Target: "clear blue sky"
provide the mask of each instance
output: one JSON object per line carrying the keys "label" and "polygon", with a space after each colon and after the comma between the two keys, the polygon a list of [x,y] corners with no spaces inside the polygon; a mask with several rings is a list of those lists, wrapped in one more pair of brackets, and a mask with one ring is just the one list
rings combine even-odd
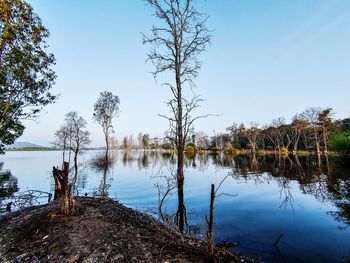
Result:
{"label": "clear blue sky", "polygon": [[[196,131],[203,131],[210,135],[215,131],[221,132],[234,121],[248,123],[252,121],[262,124],[268,123],[274,118],[284,116],[288,122],[294,114],[311,106],[332,107],[335,112],[335,118],[350,117],[350,0],[289,0],[284,1],[250,0],[197,0],[196,5],[200,11],[207,13],[210,17],[207,26],[214,31],[211,46],[200,58],[204,64],[197,79],[195,91],[205,100],[198,114],[209,113],[219,113],[224,115],[201,120],[196,123]],[[53,139],[53,133],[63,121],[65,113],[75,110],[88,121],[94,146],[103,145],[102,131],[98,125],[92,122],[93,105],[97,99],[100,91],[109,90],[120,97],[120,115],[115,121],[116,135],[119,140],[125,135],[133,134],[135,139],[139,132],[149,133],[153,136],[162,136],[167,127],[167,122],[157,115],[168,111],[163,101],[171,96],[170,91],[155,81],[150,73],[153,65],[145,63],[147,47],[142,45],[141,32],[148,32],[152,25],[158,21],[152,16],[152,10],[141,0],[75,0],[29,0],[51,34],[49,41],[50,51],[55,54],[57,61],[55,68],[58,77],[53,92],[62,94],[56,104],[47,106],[36,122],[26,121],[27,129],[19,141],[28,141],[47,146]]]}

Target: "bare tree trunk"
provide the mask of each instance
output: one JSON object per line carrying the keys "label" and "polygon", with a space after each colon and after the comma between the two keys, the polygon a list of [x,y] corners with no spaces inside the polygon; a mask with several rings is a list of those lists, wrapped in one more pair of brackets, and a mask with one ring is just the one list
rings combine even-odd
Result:
{"label": "bare tree trunk", "polygon": [[78,172],[78,165],[77,160],[78,152],[75,152],[74,159],[74,163],[75,177],[77,176]]}
{"label": "bare tree trunk", "polygon": [[183,193],[184,177],[184,142],[185,140],[183,132],[183,119],[182,90],[181,81],[180,77],[181,71],[179,63],[180,58],[179,51],[176,44],[176,64],[175,76],[177,91],[177,135],[176,133],[177,139],[177,145],[178,157],[177,170],[178,192],[178,202],[179,202],[177,214],[178,217],[179,229],[181,233],[184,231],[185,217],[184,197]]}
{"label": "bare tree trunk", "polygon": [[251,161],[251,170],[256,171],[254,172],[258,172],[259,165],[258,161],[256,157],[256,154],[253,154]]}
{"label": "bare tree trunk", "polygon": [[320,153],[320,146],[318,132],[316,131],[314,131],[315,142],[316,146],[316,152],[318,156]]}
{"label": "bare tree trunk", "polygon": [[105,160],[105,164],[103,172],[103,177],[101,183],[101,189],[100,194],[102,198],[107,198],[108,196],[108,191],[107,178],[108,164],[108,160]]}
{"label": "bare tree trunk", "polygon": [[106,148],[106,152],[110,151],[109,150],[108,134],[108,132],[105,132],[105,136]]}
{"label": "bare tree trunk", "polygon": [[183,176],[177,178],[178,186],[178,204],[177,217],[177,221],[179,229],[179,230],[182,234],[184,232],[185,220],[185,214],[184,195],[184,178]]}
{"label": "bare tree trunk", "polygon": [[324,127],[323,131],[323,135],[324,147],[324,152],[327,153],[328,151],[327,142],[328,144],[328,138],[326,129]]}
{"label": "bare tree trunk", "polygon": [[215,191],[215,187],[213,183],[211,186],[210,209],[209,221],[206,217],[206,221],[208,225],[207,239],[208,245],[208,251],[210,258],[211,262],[215,262],[214,255],[215,257],[215,251],[214,236],[213,232],[214,216],[214,209]]}
{"label": "bare tree trunk", "polygon": [[76,185],[78,173],[78,165],[77,161],[78,151],[74,152],[75,155],[74,156],[74,172],[75,170],[74,174],[73,185],[72,193],[74,194],[76,189]]}
{"label": "bare tree trunk", "polygon": [[318,151],[317,157],[317,161],[319,173],[320,176],[322,173],[322,168],[321,157]]}
{"label": "bare tree trunk", "polygon": [[294,148],[294,152],[295,154],[298,150],[298,146],[300,137],[300,133],[298,131],[294,141],[294,145],[293,150]]}
{"label": "bare tree trunk", "polygon": [[60,207],[61,213],[66,214],[66,215],[71,214],[74,210],[74,200],[71,193],[71,184],[69,184],[68,176],[69,164],[68,162],[64,162],[64,166],[63,170],[60,170],[54,167],[53,168],[53,174],[55,182],[55,199],[59,199],[60,201]]}

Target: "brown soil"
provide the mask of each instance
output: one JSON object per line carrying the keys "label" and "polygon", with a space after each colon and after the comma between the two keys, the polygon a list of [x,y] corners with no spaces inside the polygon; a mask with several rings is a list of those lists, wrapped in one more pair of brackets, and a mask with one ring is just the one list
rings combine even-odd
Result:
{"label": "brown soil", "polygon": [[[80,215],[65,216],[58,214],[59,206],[56,202],[41,206],[30,208],[4,216],[0,220],[0,262],[128,262],[209,262],[209,257],[207,253],[206,244],[202,241],[185,237],[172,229],[156,221],[149,216],[128,208],[110,199],[97,199],[85,197],[76,199],[76,202],[80,208]],[[252,262],[224,250],[218,250],[216,262]]]}

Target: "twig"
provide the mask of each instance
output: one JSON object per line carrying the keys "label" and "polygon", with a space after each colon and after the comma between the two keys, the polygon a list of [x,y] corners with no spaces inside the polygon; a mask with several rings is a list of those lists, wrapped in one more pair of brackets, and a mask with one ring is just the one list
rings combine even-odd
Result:
{"label": "twig", "polygon": [[171,242],[166,244],[161,248],[159,256],[160,261],[161,260],[163,249],[167,246],[173,243],[174,242]]}
{"label": "twig", "polygon": [[276,247],[277,247],[279,242],[280,242],[281,238],[283,237],[284,233],[282,233],[277,237],[276,241],[272,244]]}

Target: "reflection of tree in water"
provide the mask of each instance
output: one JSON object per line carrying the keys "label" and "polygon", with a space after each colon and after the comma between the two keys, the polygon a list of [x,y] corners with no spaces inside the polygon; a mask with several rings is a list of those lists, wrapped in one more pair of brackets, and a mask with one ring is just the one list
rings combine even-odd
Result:
{"label": "reflection of tree in water", "polygon": [[326,160],[326,164],[331,167],[326,167],[332,171],[332,175],[328,177],[328,191],[330,192],[332,200],[337,207],[339,211],[330,212],[338,221],[348,225],[350,225],[350,156],[340,158],[330,158],[330,160]]}
{"label": "reflection of tree in water", "polygon": [[97,155],[95,159],[92,160],[91,164],[93,169],[94,169],[102,174],[101,181],[99,186],[97,190],[95,191],[94,196],[98,196],[104,198],[108,197],[109,195],[108,191],[111,186],[112,181],[112,177],[109,177],[109,173],[111,168],[115,165],[116,161],[116,156],[117,155],[113,154],[104,153],[103,155]]}
{"label": "reflection of tree in water", "polygon": [[[186,208],[185,204],[184,189],[184,178],[177,177],[176,173],[177,165],[176,156],[173,154],[167,154],[165,155],[161,156],[167,158],[162,160],[167,164],[162,166],[163,167],[167,167],[167,173],[160,172],[156,174],[153,178],[158,178],[159,180],[155,185],[158,191],[158,212],[160,219],[177,228],[181,232],[194,235],[199,234],[200,230],[197,225],[189,225],[187,219],[188,214]],[[177,198],[177,207],[176,212],[170,213],[167,210],[167,202],[176,195]],[[185,161],[192,164],[193,164],[193,159],[191,158]]]}
{"label": "reflection of tree in water", "polygon": [[147,155],[146,151],[142,151],[144,152],[139,152],[138,161],[137,159],[138,165],[139,170],[144,169],[145,169],[149,166],[150,162],[149,163],[148,153]]}
{"label": "reflection of tree in water", "polygon": [[132,155],[132,151],[130,150],[125,150],[123,151],[123,155],[122,162],[124,167],[128,166],[131,167],[133,162],[134,162],[135,159],[134,159]]}
{"label": "reflection of tree in water", "polygon": [[105,166],[103,170],[103,172],[101,182],[99,188],[99,195],[104,198],[108,197],[109,195],[108,190],[111,186],[112,178],[107,179],[108,175],[109,167],[107,166]]}
{"label": "reflection of tree in water", "polygon": [[187,168],[191,167],[195,169],[197,166],[196,159],[196,155],[193,153],[188,153],[190,154],[185,153],[186,158],[185,158],[184,162],[184,166]]}
{"label": "reflection of tree in water", "polygon": [[87,183],[87,181],[88,173],[84,172],[83,173],[79,173],[79,175],[76,182],[76,188],[79,195],[79,191],[77,190],[82,190],[86,189]]}
{"label": "reflection of tree in water", "polygon": [[90,163],[88,162],[83,162],[78,164],[77,171],[78,172],[74,173],[72,180],[71,178],[72,184],[72,191],[73,195],[75,195],[79,196],[84,190],[86,188],[88,175],[88,170],[86,170],[90,167]]}
{"label": "reflection of tree in water", "polygon": [[[197,169],[203,173],[208,168],[210,163],[218,167],[230,168],[233,172],[229,174],[236,180],[245,182],[252,179],[257,184],[275,181],[280,188],[281,207],[285,208],[289,207],[293,209],[293,204],[292,187],[296,185],[292,182],[297,182],[302,193],[312,195],[318,200],[322,202],[329,201],[334,203],[337,208],[336,212],[330,212],[336,219],[350,225],[350,203],[349,205],[350,196],[349,157],[332,157],[322,156],[319,158],[313,155],[305,156],[298,156],[292,155],[288,156],[274,155],[248,155],[226,156],[223,154],[210,155],[206,154],[197,154],[194,156],[187,156],[185,163],[185,167]],[[165,196],[161,206],[164,216],[163,221],[170,220],[164,217],[171,217],[175,225],[176,222],[176,214],[169,215],[166,210],[166,202],[172,197],[177,196],[179,200],[178,215],[179,223],[184,222],[185,228],[191,228],[186,225],[186,209],[181,204],[184,200],[183,191],[184,181],[172,179],[168,181],[164,178],[157,183],[158,190],[160,195],[160,201]],[[164,174],[171,176],[171,171],[161,172],[162,167],[168,169],[171,167],[176,170],[177,159],[175,154],[171,152],[155,151],[139,152],[137,158],[133,157],[125,158],[130,162],[137,160],[140,168],[157,167],[156,176],[164,177]],[[177,174],[174,169],[173,173]]]}
{"label": "reflection of tree in water", "polygon": [[124,166],[132,167],[133,163],[137,163],[138,168],[140,169],[144,169],[150,167],[154,169],[154,168],[168,164],[170,165],[171,163],[174,159],[174,155],[172,152],[168,152],[157,150],[146,150],[142,151],[132,150],[123,150],[122,153],[122,162]]}
{"label": "reflection of tree in water", "polygon": [[293,209],[293,198],[290,185],[292,181],[298,181],[301,193],[313,195],[318,200],[322,202],[327,201],[332,201],[339,210],[331,213],[337,220],[350,225],[350,176],[349,157],[333,157],[323,156],[319,157],[311,155],[309,156],[279,156],[269,155],[256,157],[247,155],[234,156],[233,174],[237,180],[244,179],[257,181],[257,177],[261,180],[275,180],[280,187],[280,191],[282,202],[281,207],[287,207],[289,204]]}

